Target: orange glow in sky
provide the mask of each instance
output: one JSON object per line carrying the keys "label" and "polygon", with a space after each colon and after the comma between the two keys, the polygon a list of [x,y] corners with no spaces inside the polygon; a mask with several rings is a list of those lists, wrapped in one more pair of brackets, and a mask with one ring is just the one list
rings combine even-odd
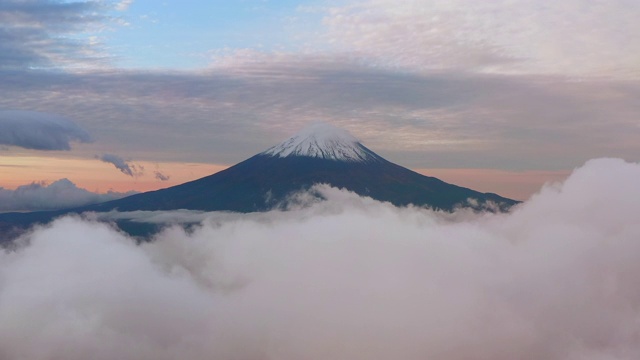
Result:
{"label": "orange glow in sky", "polygon": [[[228,167],[227,165],[197,163],[157,162],[136,161],[136,165],[142,165],[145,169],[142,175],[134,177],[123,174],[112,165],[93,159],[26,156],[0,156],[0,187],[11,189],[36,181],[50,183],[63,178],[69,179],[79,187],[95,192],[103,193],[111,190],[119,192],[136,191],[151,191],[176,185],[210,175]],[[545,183],[563,181],[571,171],[512,171],[489,169],[415,169],[418,173],[439,178],[444,181],[483,192],[493,192],[503,196],[519,200],[525,200],[538,191]],[[167,181],[161,181],[155,178],[154,171],[160,171],[171,178]]]}
{"label": "orange glow in sky", "polygon": [[571,171],[511,171],[491,169],[416,169],[416,171],[424,175],[435,177],[447,182],[482,192],[490,192],[513,199],[523,201],[539,191],[545,183],[551,183],[560,182],[564,180],[570,175]]}
{"label": "orange glow in sky", "polygon": [[[79,187],[84,188],[90,191],[103,193],[110,190],[124,192],[132,190],[141,191],[148,191],[172,186],[203,177],[219,171],[228,166],[222,165],[195,163],[157,162],[136,161],[136,165],[141,165],[145,169],[142,175],[133,177],[124,174],[110,164],[93,159],[67,158],[27,156],[15,156],[7,157],[0,156],[0,187],[11,189],[36,181],[50,183],[63,178],[67,178]],[[167,181],[161,181],[155,178],[154,171],[160,171],[171,178]]]}

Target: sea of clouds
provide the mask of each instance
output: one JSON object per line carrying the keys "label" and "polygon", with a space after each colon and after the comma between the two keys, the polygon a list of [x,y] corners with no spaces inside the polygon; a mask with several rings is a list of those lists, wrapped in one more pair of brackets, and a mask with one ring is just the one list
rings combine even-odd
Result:
{"label": "sea of clouds", "polygon": [[[320,188],[328,199],[294,211],[253,214],[192,214],[201,224],[187,232],[177,226],[162,231],[153,242],[139,244],[111,226],[92,217],[68,216],[24,235],[13,248],[0,252],[0,359],[105,359],[288,359],[519,360],[587,360],[640,359],[640,164],[601,158],[586,163],[561,184],[551,184],[508,214],[479,214],[464,210],[449,214],[416,208],[400,208],[336,189]],[[183,220],[191,215],[181,212]]]}

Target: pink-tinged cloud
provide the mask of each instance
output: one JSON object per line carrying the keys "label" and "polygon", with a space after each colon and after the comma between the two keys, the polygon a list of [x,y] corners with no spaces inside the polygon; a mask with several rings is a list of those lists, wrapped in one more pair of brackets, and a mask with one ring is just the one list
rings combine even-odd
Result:
{"label": "pink-tinged cloud", "polygon": [[615,77],[626,80],[640,77],[640,66],[636,56],[640,51],[640,25],[637,19],[640,14],[640,3],[626,0],[572,0],[547,2],[542,6],[538,0],[496,0],[486,1],[464,0],[397,1],[393,0],[367,0],[363,1],[348,1],[342,6],[336,6],[326,9],[324,23],[327,29],[325,41],[347,53],[381,65],[423,71],[462,70],[488,73],[517,74],[551,74],[581,77]]}

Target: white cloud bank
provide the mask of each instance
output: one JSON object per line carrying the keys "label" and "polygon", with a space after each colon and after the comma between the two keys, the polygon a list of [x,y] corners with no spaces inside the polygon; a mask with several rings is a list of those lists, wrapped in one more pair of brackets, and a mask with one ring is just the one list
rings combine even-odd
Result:
{"label": "white cloud bank", "polygon": [[30,211],[62,209],[108,201],[135,194],[136,192],[121,193],[112,191],[105,193],[95,193],[78,187],[68,179],[64,178],[49,184],[41,182],[35,182],[17,187],[15,190],[7,189],[0,187],[0,211]]}
{"label": "white cloud bank", "polygon": [[331,200],[297,211],[210,218],[190,235],[175,227],[160,234],[154,242],[139,246],[109,226],[69,216],[32,233],[23,247],[0,254],[0,358],[5,359],[302,359],[371,359],[600,360],[640,358],[640,324],[637,310],[640,305],[640,222],[640,164],[605,158],[587,163],[561,185],[548,186],[509,215],[477,215],[461,213],[448,217],[421,209],[402,209],[335,190]]}

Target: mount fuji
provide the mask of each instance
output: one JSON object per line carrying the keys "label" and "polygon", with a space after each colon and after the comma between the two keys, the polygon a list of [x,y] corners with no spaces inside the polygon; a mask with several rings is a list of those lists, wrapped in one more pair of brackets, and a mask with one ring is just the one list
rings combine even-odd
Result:
{"label": "mount fuji", "polygon": [[191,182],[161,190],[134,195],[122,199],[86,207],[89,211],[105,211],[116,209],[120,211],[185,209],[211,211],[221,210],[240,212],[264,211],[284,206],[292,194],[307,190],[316,184],[324,184],[352,191],[360,195],[402,206],[410,205],[425,206],[449,211],[457,207],[472,206],[483,208],[491,205],[504,211],[517,202],[491,193],[483,193],[446,183],[436,178],[422,175],[388,161],[373,152],[347,131],[325,123],[317,123],[305,129],[279,144],[229,168],[209,176]]}
{"label": "mount fuji", "polygon": [[508,210],[516,201],[491,193],[483,193],[447,183],[436,178],[422,175],[386,160],[369,149],[347,131],[325,123],[316,123],[279,144],[222,171],[200,179],[164,189],[133,195],[122,199],[71,209],[49,212],[0,214],[0,233],[10,225],[28,225],[49,220],[62,214],[68,213],[147,210],[151,211],[184,209],[210,211],[257,212],[286,207],[293,194],[308,190],[317,184],[325,184],[400,206],[414,205],[450,211],[458,207],[469,207],[502,211]]}

